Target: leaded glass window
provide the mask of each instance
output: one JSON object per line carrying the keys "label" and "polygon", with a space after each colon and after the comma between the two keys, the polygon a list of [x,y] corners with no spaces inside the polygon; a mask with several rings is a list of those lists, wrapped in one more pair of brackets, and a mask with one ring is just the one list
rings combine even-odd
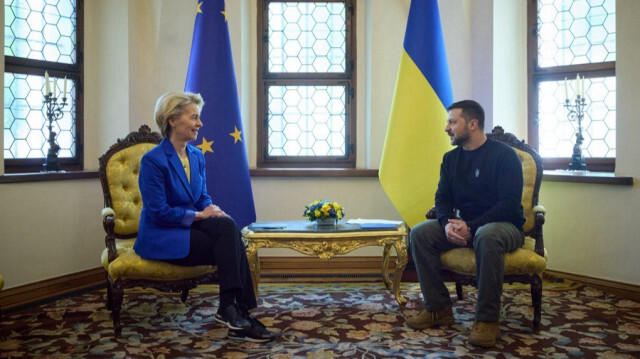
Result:
{"label": "leaded glass window", "polygon": [[568,119],[565,104],[568,97],[572,103],[576,96],[574,79],[577,75],[584,78],[585,115],[582,124],[582,153],[586,157],[588,170],[600,170],[613,171],[615,165],[616,147],[616,82],[615,71],[616,49],[616,23],[615,0],[539,0],[532,2],[529,12],[535,12],[536,16],[529,16],[532,37],[529,45],[531,81],[534,87],[531,95],[529,142],[537,146],[541,155],[545,160],[545,169],[566,168],[567,160],[572,154],[579,124]]}
{"label": "leaded glass window", "polygon": [[279,167],[355,167],[353,135],[355,131],[354,100],[354,70],[353,30],[354,6],[351,1],[282,1],[260,0],[259,17],[263,40],[259,44],[259,62],[265,65],[259,69],[259,105],[263,119],[258,129],[258,167]]}
{"label": "leaded glass window", "polygon": [[607,62],[616,60],[616,41],[615,0],[538,0],[538,52],[539,66],[543,68],[547,67]]}
{"label": "leaded glass window", "polygon": [[269,50],[268,65],[270,72],[345,72],[346,68],[346,7],[344,2],[333,3],[325,2],[304,3],[298,2],[271,2],[268,6],[268,46]]}
{"label": "leaded glass window", "polygon": [[[615,158],[616,152],[616,98],[616,79],[614,75],[610,77],[594,77],[585,79],[585,95],[587,106],[582,124],[584,141],[582,148],[584,157]],[[564,80],[562,81],[544,81],[539,84],[538,98],[539,152],[543,157],[567,157],[567,154],[571,155],[575,141],[576,123],[568,120],[564,106],[565,100]],[[573,98],[574,92],[569,85],[570,98]]]}
{"label": "leaded glass window", "polygon": [[63,169],[82,169],[81,96],[81,92],[78,83],[82,75],[81,52],[81,7],[76,0],[58,0],[54,2],[43,0],[5,0],[5,39],[4,108],[4,150],[5,168],[7,172],[35,172],[40,170],[49,148],[49,134],[48,123],[43,106],[45,84],[44,79],[45,70],[49,73],[52,89],[60,100],[64,97],[65,77],[67,81],[66,104],[62,118],[52,123],[56,138],[56,142],[61,148],[58,156]]}

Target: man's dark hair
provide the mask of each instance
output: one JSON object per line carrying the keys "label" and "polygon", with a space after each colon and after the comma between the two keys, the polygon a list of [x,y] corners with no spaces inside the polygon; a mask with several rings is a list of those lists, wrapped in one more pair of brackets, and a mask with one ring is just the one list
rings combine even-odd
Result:
{"label": "man's dark hair", "polygon": [[476,119],[478,122],[478,126],[482,129],[484,129],[484,121],[485,119],[484,110],[480,104],[475,101],[471,100],[461,100],[463,101],[456,102],[447,107],[447,111],[451,111],[453,109],[462,109],[462,115],[465,119],[465,122],[468,122],[472,119]]}

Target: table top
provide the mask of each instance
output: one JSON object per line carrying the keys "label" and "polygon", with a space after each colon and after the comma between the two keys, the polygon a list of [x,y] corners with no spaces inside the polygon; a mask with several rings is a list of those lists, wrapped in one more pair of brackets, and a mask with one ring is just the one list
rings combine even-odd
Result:
{"label": "table top", "polygon": [[359,224],[350,224],[343,220],[339,220],[336,227],[331,226],[325,227],[317,227],[315,223],[307,220],[301,220],[297,221],[281,221],[259,222],[253,223],[246,228],[254,233],[330,233],[353,232],[392,232],[405,231],[405,225],[401,224],[397,226],[379,225],[381,226],[370,225],[364,228]]}

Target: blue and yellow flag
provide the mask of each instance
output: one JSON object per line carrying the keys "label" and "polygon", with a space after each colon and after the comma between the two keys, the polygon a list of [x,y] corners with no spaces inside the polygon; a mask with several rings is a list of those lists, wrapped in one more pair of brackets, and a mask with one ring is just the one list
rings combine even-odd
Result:
{"label": "blue and yellow flag", "polygon": [[379,173],[380,181],[386,193],[407,224],[411,227],[425,220],[425,212],[435,203],[435,194],[439,178],[439,169],[443,154],[451,148],[448,137],[444,132],[447,116],[446,107],[453,103],[453,98],[447,60],[439,15],[437,0],[412,0],[409,13],[401,59]]}
{"label": "blue and yellow flag", "polygon": [[195,145],[200,148],[205,156],[206,163],[207,189],[213,200],[221,209],[234,218],[241,228],[255,221],[256,217],[240,112],[238,94],[232,57],[228,26],[224,0],[204,0],[198,1],[196,18],[185,89],[189,92],[200,93],[205,102],[201,115],[203,126],[199,132]]}

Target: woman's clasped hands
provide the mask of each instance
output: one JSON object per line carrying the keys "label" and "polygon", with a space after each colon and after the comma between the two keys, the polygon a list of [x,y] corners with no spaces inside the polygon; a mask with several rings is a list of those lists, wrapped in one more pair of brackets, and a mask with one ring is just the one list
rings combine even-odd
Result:
{"label": "woman's clasped hands", "polygon": [[199,212],[196,212],[195,220],[198,221],[198,220],[202,220],[213,217],[223,217],[228,216],[224,211],[220,209],[217,205],[211,204]]}

